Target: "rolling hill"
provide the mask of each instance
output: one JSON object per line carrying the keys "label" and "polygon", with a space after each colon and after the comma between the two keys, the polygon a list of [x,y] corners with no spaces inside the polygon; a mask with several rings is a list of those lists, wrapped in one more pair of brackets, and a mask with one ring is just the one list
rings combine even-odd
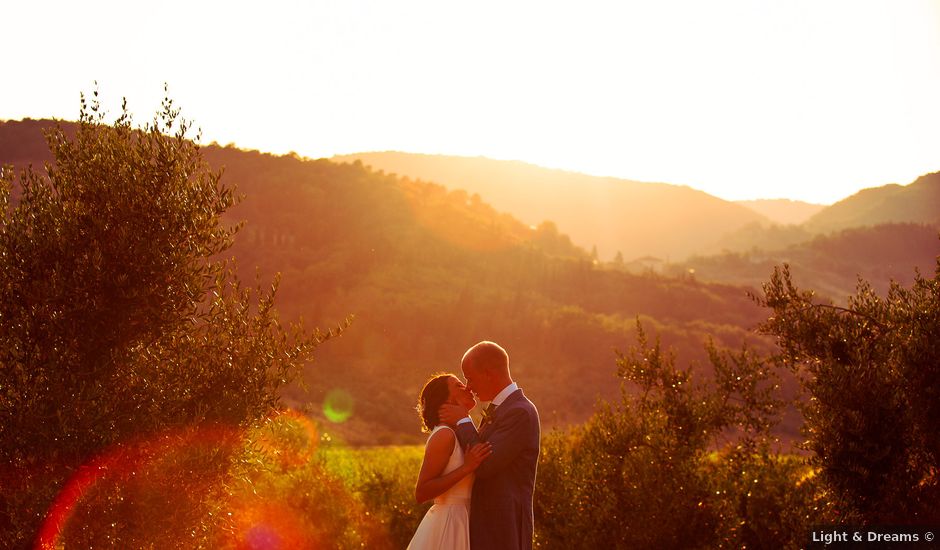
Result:
{"label": "rolling hill", "polygon": [[[316,363],[305,373],[309,392],[294,388],[284,395],[288,403],[309,407],[332,437],[365,444],[421,441],[413,405],[424,380],[434,371],[458,369],[460,355],[470,344],[485,338],[501,342],[510,350],[517,379],[539,406],[546,428],[584,420],[592,411],[597,398],[618,396],[614,350],[629,347],[637,318],[652,333],[677,350],[681,361],[705,359],[702,344],[707,338],[735,348],[745,339],[756,341],[750,330],[763,316],[741,288],[676,277],[637,275],[601,267],[550,222],[533,227],[497,210],[470,193],[375,171],[360,163],[339,163],[210,146],[202,150],[210,165],[224,169],[224,180],[237,186],[246,198],[227,214],[231,221],[247,220],[230,253],[236,257],[244,280],[267,284],[277,271],[283,274],[277,301],[283,320],[303,318],[309,326],[329,327],[354,314],[354,321],[342,337],[323,346]],[[0,122],[0,161],[39,166],[49,159],[40,132],[50,121]],[[353,409],[352,417],[340,424],[330,422],[321,408],[330,393],[340,392]]]}
{"label": "rolling hill", "polygon": [[852,228],[825,235],[818,235],[798,244],[767,250],[754,249],[747,251],[691,258],[684,262],[666,267],[663,272],[675,275],[692,272],[701,280],[748,286],[758,290],[776,264],[789,263],[794,280],[800,287],[814,290],[819,294],[843,303],[847,296],[854,294],[859,277],[869,282],[878,294],[884,296],[893,280],[909,286],[913,280],[915,267],[925,274],[932,273],[936,266],[936,259],[940,253],[940,225],[904,223]]}
{"label": "rolling hill", "polygon": [[[759,217],[748,219],[716,206],[718,200],[682,187],[600,178],[540,168],[518,162],[385,152],[359,154],[341,158],[353,158],[390,172],[430,179],[451,187],[467,189],[519,216],[533,220],[541,214],[552,216],[562,231],[570,231],[573,240],[586,247],[594,242],[602,256],[613,247],[622,247],[624,262],[611,262],[611,266],[638,274],[665,274],[675,277],[693,275],[697,280],[759,288],[777,264],[789,263],[797,283],[839,303],[854,292],[859,277],[869,281],[878,293],[886,293],[891,281],[910,282],[915,267],[927,272],[933,269],[940,247],[936,234],[940,224],[940,173],[925,176],[907,186],[891,185],[862,191],[831,206],[784,200],[743,201],[736,204],[754,210]],[[683,216],[689,207],[703,217]],[[683,246],[677,246],[673,238],[681,238]]]}
{"label": "rolling hill", "polygon": [[888,223],[915,223],[940,225],[940,171],[922,176],[908,185],[891,184],[879,187],[865,189],[824,209],[810,218],[804,225],[807,230],[816,233],[826,233],[854,227],[871,226]]}
{"label": "rolling hill", "polygon": [[[935,173],[917,180],[918,187],[893,185],[863,190],[853,196],[820,211],[804,224],[773,224],[751,223],[723,236],[717,245],[720,250],[703,251],[695,256],[732,253],[766,253],[809,242],[815,238],[835,235],[846,230],[896,224],[911,224],[940,227],[940,219],[936,213],[940,206],[937,202],[940,195],[940,181]],[[904,247],[904,242],[897,245]]]}
{"label": "rolling hill", "polygon": [[689,187],[658,183],[648,183],[548,169],[516,161],[501,161],[479,158],[412,154],[393,152],[377,152],[334,157],[336,161],[360,160],[378,170],[442,184],[450,189],[463,189],[528,224],[535,225],[547,220],[552,221],[578,245],[590,251],[595,245],[601,259],[612,259],[619,251],[626,260],[646,255],[677,259],[713,248],[723,235],[751,223],[770,223],[765,217],[744,206],[725,201]]}

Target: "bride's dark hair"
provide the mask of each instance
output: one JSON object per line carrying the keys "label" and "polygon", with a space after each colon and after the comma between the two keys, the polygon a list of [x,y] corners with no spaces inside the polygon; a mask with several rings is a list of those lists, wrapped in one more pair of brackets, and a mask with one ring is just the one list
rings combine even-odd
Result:
{"label": "bride's dark hair", "polygon": [[416,408],[423,423],[422,431],[429,432],[440,423],[439,412],[439,408],[449,399],[449,392],[448,379],[456,376],[449,373],[440,373],[435,375],[424,385]]}

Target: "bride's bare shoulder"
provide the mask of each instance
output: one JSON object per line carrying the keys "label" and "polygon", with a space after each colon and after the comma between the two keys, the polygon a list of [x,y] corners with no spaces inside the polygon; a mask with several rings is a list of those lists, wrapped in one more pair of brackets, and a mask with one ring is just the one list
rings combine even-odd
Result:
{"label": "bride's bare shoulder", "polygon": [[456,445],[456,433],[449,427],[445,426],[441,426],[434,429],[428,439],[426,447],[428,453],[432,452],[451,453]]}

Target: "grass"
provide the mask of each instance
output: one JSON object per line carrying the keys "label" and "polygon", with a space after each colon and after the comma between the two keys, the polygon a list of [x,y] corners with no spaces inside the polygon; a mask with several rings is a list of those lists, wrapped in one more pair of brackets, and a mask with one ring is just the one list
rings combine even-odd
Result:
{"label": "grass", "polygon": [[353,496],[362,502],[365,509],[385,530],[392,547],[405,548],[424,514],[431,505],[415,503],[413,495],[414,486],[423,457],[424,446],[385,446],[363,448],[329,447],[319,449],[318,458],[328,472],[341,480]]}

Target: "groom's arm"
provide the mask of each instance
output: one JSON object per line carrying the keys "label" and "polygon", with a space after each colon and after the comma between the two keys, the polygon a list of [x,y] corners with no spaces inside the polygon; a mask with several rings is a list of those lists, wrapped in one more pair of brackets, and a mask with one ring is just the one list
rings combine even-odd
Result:
{"label": "groom's arm", "polygon": [[[478,479],[486,479],[503,471],[523,450],[529,437],[527,432],[531,429],[528,411],[522,408],[515,408],[506,412],[493,427],[492,431],[487,436],[486,441],[492,444],[493,452],[477,469],[475,474]],[[471,422],[458,425],[456,430],[461,444],[467,446],[480,442],[479,434]]]}
{"label": "groom's arm", "polygon": [[470,418],[466,417],[456,423],[455,430],[459,442],[464,450],[468,449],[473,445],[480,442],[479,434],[476,427]]}

